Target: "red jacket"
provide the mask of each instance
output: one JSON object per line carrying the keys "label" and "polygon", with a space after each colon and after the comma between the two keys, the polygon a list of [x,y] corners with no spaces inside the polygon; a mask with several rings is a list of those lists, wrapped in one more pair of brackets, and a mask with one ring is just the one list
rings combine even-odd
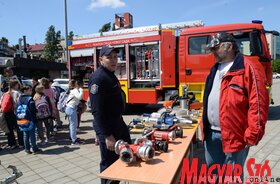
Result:
{"label": "red jacket", "polygon": [[[269,98],[265,83],[266,83],[266,79],[262,65],[258,62],[253,62],[242,55],[240,53],[235,59],[232,66],[222,80],[220,94],[220,106],[219,113],[223,152],[236,152],[245,148],[247,142],[251,145],[257,145],[263,136],[265,131],[265,126],[268,116]],[[207,110],[208,98],[212,88],[213,82],[218,66],[216,63],[212,68],[209,75],[206,80],[203,104],[204,102],[204,108],[202,121],[203,121],[204,137],[209,135],[210,126],[207,115]]]}

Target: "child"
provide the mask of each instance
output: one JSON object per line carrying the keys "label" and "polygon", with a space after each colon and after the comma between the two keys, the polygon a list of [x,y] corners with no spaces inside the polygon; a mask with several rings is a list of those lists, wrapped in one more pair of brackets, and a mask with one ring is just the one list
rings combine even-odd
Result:
{"label": "child", "polygon": [[[38,85],[35,89],[36,94],[34,95],[33,99],[34,99],[37,112],[36,113],[36,117],[38,121],[37,123],[38,133],[42,145],[44,145],[48,142],[50,138],[51,128],[50,120],[52,117],[52,106],[50,100],[47,96],[45,96],[43,92],[44,90],[44,86],[40,85]],[[44,123],[46,130],[47,141],[46,139],[45,141],[43,127],[43,123]]]}
{"label": "child", "polygon": [[[31,96],[32,94],[32,90],[31,86],[24,86],[21,88],[21,92],[24,93],[19,97],[18,104],[23,104],[27,105],[27,109],[26,113],[29,113],[30,120],[33,122],[33,126],[32,126],[31,130],[27,131],[23,131],[24,140],[25,152],[28,154],[32,154],[32,152],[30,150],[30,146],[31,148],[32,146],[33,154],[36,154],[42,152],[42,150],[38,148],[37,143],[36,145],[35,130],[35,125],[37,124],[36,115],[36,110],[35,103]],[[31,146],[30,145],[31,142]]]}

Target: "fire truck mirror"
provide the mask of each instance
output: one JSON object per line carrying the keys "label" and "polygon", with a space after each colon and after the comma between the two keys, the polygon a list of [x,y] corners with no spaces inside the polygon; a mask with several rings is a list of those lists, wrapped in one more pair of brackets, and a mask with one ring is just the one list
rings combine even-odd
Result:
{"label": "fire truck mirror", "polygon": [[259,31],[254,31],[250,32],[250,39],[251,55],[254,56],[261,56],[262,54],[261,42],[260,37]]}

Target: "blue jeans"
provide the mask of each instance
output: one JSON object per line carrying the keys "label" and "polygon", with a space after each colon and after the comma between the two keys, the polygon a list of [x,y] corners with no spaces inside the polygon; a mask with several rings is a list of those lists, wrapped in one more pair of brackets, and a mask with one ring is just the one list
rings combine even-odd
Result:
{"label": "blue jeans", "polygon": [[77,114],[77,107],[74,108],[70,107],[66,107],[65,112],[68,118],[69,124],[70,136],[73,143],[75,142],[77,138],[76,134],[77,130],[77,125],[78,121]]}
{"label": "blue jeans", "polygon": [[[249,149],[250,148],[244,148],[244,149],[237,152],[228,153],[224,153],[222,148],[222,144],[221,133],[220,131],[212,130],[211,130],[209,134],[206,138],[204,146],[205,148],[205,157],[208,168],[212,165],[214,164],[218,164],[222,167],[223,164],[232,164],[232,171],[234,168],[234,164],[238,164],[242,167],[243,171],[241,177],[242,182],[244,179],[244,164],[248,155]],[[212,173],[212,174],[216,174],[216,176],[218,176],[218,172],[216,168]],[[218,180],[216,180],[216,183],[218,183]]]}
{"label": "blue jeans", "polygon": [[[34,125],[33,129],[32,129],[29,131],[24,131],[23,133],[24,141],[25,151],[30,151],[30,147],[32,147],[33,152],[34,151],[37,151],[38,149],[36,142],[35,133],[35,127]],[[31,146],[30,145],[31,142]]]}

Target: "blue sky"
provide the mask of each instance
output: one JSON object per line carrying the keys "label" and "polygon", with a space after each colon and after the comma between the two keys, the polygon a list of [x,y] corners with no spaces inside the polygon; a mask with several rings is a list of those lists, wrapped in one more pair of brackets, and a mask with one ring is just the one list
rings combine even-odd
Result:
{"label": "blue sky", "polygon": [[[256,19],[264,21],[264,25],[267,30],[275,30],[280,31],[280,0],[185,0],[95,0],[67,0],[68,6],[68,31],[74,31],[74,35],[81,35],[95,33],[99,30],[104,23],[110,22],[114,22],[114,14],[117,13],[129,12],[133,15],[134,27],[153,25],[161,23],[170,23],[195,20],[201,20],[207,25],[213,25],[229,23],[246,23]],[[27,43],[31,44],[44,42],[46,32],[50,25],[54,25],[57,30],[61,30],[63,36],[65,35],[64,26],[64,0],[0,0],[0,37],[7,37],[11,45],[18,43],[18,38],[26,35],[27,39]]]}

